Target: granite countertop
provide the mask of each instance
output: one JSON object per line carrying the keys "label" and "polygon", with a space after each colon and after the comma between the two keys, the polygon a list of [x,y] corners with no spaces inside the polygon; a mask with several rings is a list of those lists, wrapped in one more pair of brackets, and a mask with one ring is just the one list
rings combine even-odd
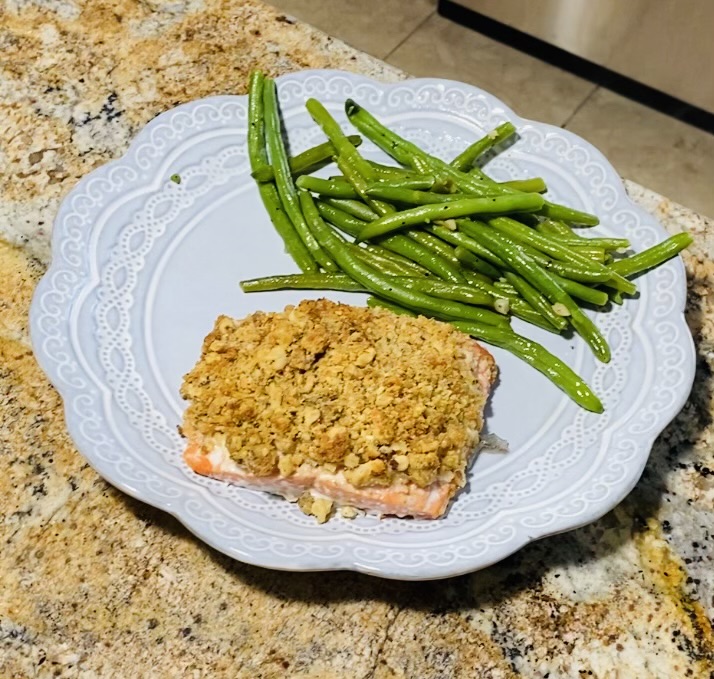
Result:
{"label": "granite countertop", "polygon": [[710,621],[714,605],[714,439],[711,368],[714,364],[714,223],[630,182],[631,197],[659,217],[670,231],[690,230],[696,241],[686,258],[689,283],[687,318],[696,340],[699,363],[694,391],[682,412],[658,439],[641,482],[620,506],[593,525],[530,545],[502,563],[475,574],[439,582],[396,583],[348,573],[292,574],[268,571],[232,561],[195,539],[174,519],[116,491],[97,476],[74,449],[63,424],[61,401],[36,364],[28,338],[27,315],[32,292],[48,261],[51,224],[60,200],[85,173],[122,154],[137,131],[156,114],[184,101],[211,94],[245,92],[247,72],[256,65],[273,75],[301,68],[335,67],[394,81],[406,76],[252,0],[103,0],[94,2],[13,0],[0,9],[0,236],[0,443],[0,676],[5,677],[394,677],[714,677],[714,638]]}

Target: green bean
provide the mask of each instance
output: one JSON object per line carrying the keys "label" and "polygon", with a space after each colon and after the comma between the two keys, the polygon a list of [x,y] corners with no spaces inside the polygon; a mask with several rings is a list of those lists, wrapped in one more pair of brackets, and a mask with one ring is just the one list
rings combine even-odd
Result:
{"label": "green bean", "polygon": [[519,243],[522,251],[528,255],[531,259],[550,272],[555,273],[571,280],[589,283],[607,283],[609,280],[607,273],[600,270],[593,270],[579,264],[575,264],[552,259],[546,256],[541,252],[523,243]]}
{"label": "green bean", "polygon": [[475,338],[506,350],[522,359],[541,372],[580,406],[592,412],[599,413],[603,412],[602,403],[583,380],[563,362],[539,344],[519,335],[510,329],[494,329],[478,324],[458,322],[452,322],[453,326]]}
{"label": "green bean", "polygon": [[[258,183],[258,189],[263,203],[271,221],[284,243],[287,251],[300,269],[305,272],[317,272],[316,262],[310,252],[299,237],[292,223],[283,210],[277,188],[273,182]],[[249,89],[249,114],[248,149],[251,168],[256,169],[265,165],[268,161],[267,151],[265,145],[265,125],[263,111],[263,97],[264,75],[258,71],[254,71],[251,75]]]}
{"label": "green bean", "polygon": [[546,201],[541,213],[550,218],[585,226],[595,226],[599,224],[599,220],[595,215],[564,206],[550,203]]}
{"label": "green bean", "polygon": [[320,243],[335,259],[342,270],[372,293],[398,304],[402,304],[437,317],[447,319],[468,319],[492,325],[508,325],[508,319],[489,310],[447,300],[440,300],[425,294],[410,290],[393,282],[389,278],[382,275],[374,268],[355,257],[346,246],[346,242],[326,225],[320,216],[311,194],[307,192],[301,192],[300,198],[303,209],[313,232]]}
{"label": "green bean", "polygon": [[486,135],[471,145],[449,163],[454,168],[461,171],[465,171],[473,165],[479,157],[489,150],[513,136],[516,132],[515,126],[509,122],[504,122]]}
{"label": "green bean", "polygon": [[523,300],[519,298],[510,301],[510,311],[512,315],[532,325],[534,325],[559,336],[561,331],[553,327],[546,319]]}
{"label": "green bean", "polygon": [[405,168],[401,167],[384,165],[373,161],[367,160],[369,164],[374,172],[376,177],[381,178],[396,178],[408,176],[413,176],[413,172]]}
{"label": "green bean", "polygon": [[[333,157],[336,153],[334,146],[328,141],[306,150],[289,159],[289,165],[292,175],[296,176],[313,171],[332,161]],[[251,172],[251,176],[258,182],[265,182],[274,180],[274,175],[273,168],[267,163],[257,167]],[[358,147],[362,142],[362,138],[358,135],[349,135],[348,139],[353,146]]]}
{"label": "green bean", "polygon": [[[590,267],[585,268],[580,265],[553,260],[523,242],[521,246],[525,253],[538,264],[550,271],[571,279],[588,282],[599,282],[608,281],[611,275],[606,271],[594,270]],[[457,244],[498,267],[505,270],[510,268],[508,264],[491,252],[471,236],[474,228],[479,223],[468,220],[457,220],[457,224],[461,232],[457,231],[450,234],[436,226],[427,228],[452,244]]]}
{"label": "green bean", "polygon": [[370,188],[375,186],[387,189],[427,190],[432,189],[437,181],[436,177],[433,175],[417,175],[385,179],[380,179],[377,184],[371,184]]}
{"label": "green bean", "polygon": [[383,216],[368,225],[360,235],[360,240],[367,240],[410,226],[422,224],[437,220],[462,217],[466,215],[477,214],[487,214],[492,215],[517,211],[525,211],[536,210],[542,206],[543,200],[539,194],[516,194],[512,195],[481,198],[469,198],[456,201],[416,207]]}
{"label": "green bean", "polygon": [[[511,308],[512,313],[520,319],[549,331],[557,334],[557,331],[541,317],[538,313],[533,310],[525,302],[516,310]],[[416,316],[417,314],[410,310],[400,306],[387,302],[380,298],[372,296],[368,298],[367,303],[368,307],[380,307],[388,309],[394,313],[405,315]],[[517,300],[519,303],[523,300]]]}
{"label": "green bean", "polygon": [[348,199],[358,199],[359,195],[348,181],[340,179],[325,179],[309,175],[302,175],[297,178],[296,184],[299,188],[312,191],[325,196]]}
{"label": "green bean", "polygon": [[445,259],[453,264],[458,265],[459,261],[454,251],[454,248],[430,233],[414,230],[409,230],[405,235],[415,240],[424,246],[440,255]]}
{"label": "green bean", "polygon": [[240,283],[241,289],[247,293],[292,289],[311,289],[349,291],[364,291],[363,287],[344,274],[295,274],[291,275],[272,276],[242,281]]}
{"label": "green bean", "polygon": [[409,188],[389,186],[382,183],[369,184],[367,191],[370,196],[384,200],[412,205],[423,205],[461,200],[470,197],[466,194],[448,194],[427,192]]}
{"label": "green bean", "polygon": [[[499,217],[489,220],[489,225],[516,241],[527,244],[536,249],[549,254],[567,263],[578,264],[585,269],[612,276],[603,282],[606,286],[631,294],[636,293],[636,286],[616,272],[599,263],[592,260],[561,244],[514,220],[508,218]],[[564,275],[559,270],[557,273]]]}
{"label": "green bean", "polygon": [[504,278],[494,281],[493,285],[506,294],[510,297],[519,299],[520,295],[516,289]]}
{"label": "green bean", "polygon": [[369,206],[359,200],[349,199],[343,199],[333,198],[326,196],[320,196],[320,201],[339,209],[356,218],[366,221],[371,221],[379,217]]}
{"label": "green bean", "polygon": [[370,207],[381,215],[394,210],[380,201],[370,198],[366,193],[366,185],[375,178],[375,172],[370,165],[348,141],[346,136],[337,122],[329,113],[320,102],[314,99],[308,99],[306,107],[312,118],[322,129],[337,150],[336,162],[338,166],[357,193]]}
{"label": "green bean", "polygon": [[630,257],[618,260],[609,265],[609,268],[621,275],[629,277],[660,265],[675,256],[694,241],[690,233],[681,233],[670,237],[662,242]]}
{"label": "green bean", "polygon": [[564,243],[568,247],[575,250],[578,253],[594,261],[604,264],[607,256],[606,251],[601,248],[591,247],[583,243]]}
{"label": "green bean", "polygon": [[578,282],[561,276],[551,271],[551,276],[570,296],[598,306],[603,306],[607,304],[608,300],[608,295],[606,292],[589,287]]}
{"label": "green bean", "polygon": [[309,98],[305,105],[312,118],[321,128],[335,148],[337,156],[342,156],[350,161],[360,175],[369,181],[374,176],[374,172],[369,164],[357,151],[355,147],[351,144],[339,125],[321,103],[313,98]]}
{"label": "green bean", "polygon": [[[336,271],[337,267],[310,232],[301,211],[296,189],[294,185],[288,164],[286,151],[281,136],[276,87],[275,82],[271,80],[265,80],[263,90],[265,125],[265,135],[271,162],[274,170],[277,188],[284,209],[286,213],[304,244],[319,265],[328,272]],[[348,142],[350,148],[355,148]]]}
{"label": "green bean", "polygon": [[394,212],[394,208],[390,205],[379,200],[371,197],[367,194],[368,181],[360,172],[357,166],[346,156],[337,156],[336,161],[338,166],[343,172],[358,194],[367,204],[371,209],[379,215],[383,215]]}
{"label": "green bean", "polygon": [[519,180],[512,180],[498,183],[499,186],[505,187],[528,193],[543,193],[547,191],[547,186],[544,180],[539,177]]}
{"label": "green bean", "polygon": [[[499,195],[518,194],[517,190],[497,184],[489,180],[485,182],[481,179],[459,171],[439,159],[427,154],[414,144],[400,137],[383,125],[362,107],[349,98],[345,105],[345,111],[350,121],[366,136],[400,163],[411,166],[416,160],[422,168],[421,172],[435,171],[444,173],[453,180],[462,191],[479,196],[492,195],[494,191],[498,191]],[[596,216],[545,201],[540,211],[547,216],[586,225],[595,225],[600,222]]]}
{"label": "green bean", "polygon": [[559,236],[553,235],[552,238],[558,242],[570,247],[587,247],[598,248],[604,250],[618,250],[630,247],[630,241],[626,239],[614,238],[588,238]]}
{"label": "green bean", "polygon": [[510,272],[505,272],[505,278],[526,301],[547,321],[557,330],[564,330],[568,324],[564,318],[556,314],[544,296],[526,280],[517,274]]}
{"label": "green bean", "polygon": [[464,270],[463,273],[465,280],[470,284],[481,289],[481,285],[492,285],[492,279],[486,275],[473,271]]}
{"label": "green bean", "polygon": [[495,299],[492,295],[481,290],[475,289],[469,286],[448,283],[440,280],[409,277],[397,277],[394,281],[407,288],[426,293],[438,298],[451,300],[479,306],[486,306],[493,307]]}
{"label": "green bean", "polygon": [[464,275],[470,285],[482,291],[492,295],[495,299],[506,300],[509,304],[510,313],[514,316],[555,334],[559,334],[559,330],[557,330],[549,323],[524,300],[519,297],[515,290],[512,290],[510,285],[505,289],[497,282],[491,284],[490,279],[474,272],[464,271]]}
{"label": "green bean", "polygon": [[545,219],[542,221],[536,222],[534,228],[545,235],[552,236],[564,236],[577,239],[585,240],[582,236],[576,235],[573,229],[564,223],[557,220],[549,219]]}
{"label": "green bean", "polygon": [[410,271],[404,275],[421,277],[430,275],[430,271],[413,261],[388,249],[378,245],[366,243],[363,249],[374,252],[391,261],[402,266],[402,269]]}
{"label": "green bean", "polygon": [[[478,241],[459,231],[452,231],[438,224],[426,226],[425,230],[434,234],[455,246],[459,246],[493,265],[502,269],[507,267],[507,264],[498,257],[482,246]],[[461,224],[468,220],[457,220],[457,224],[461,229]]]}
{"label": "green bean", "polygon": [[[453,265],[442,257],[434,253],[420,244],[401,234],[377,240],[379,245],[420,265],[444,280],[456,283],[461,283],[465,280],[458,268]],[[317,205],[321,216],[352,237],[356,237],[365,226],[365,222],[355,218],[332,206],[320,201]]]}
{"label": "green bean", "polygon": [[474,271],[480,273],[493,279],[499,277],[499,271],[486,261],[481,259],[461,246],[457,246],[454,251],[458,261],[465,266]]}
{"label": "green bean", "polygon": [[595,325],[555,280],[550,276],[548,272],[526,255],[516,243],[501,233],[483,226],[477,228],[478,236],[482,243],[508,262],[518,274],[522,276],[537,289],[541,291],[553,304],[562,304],[570,314],[569,319],[574,328],[588,344],[597,358],[603,362],[609,362],[611,355],[607,343]]}
{"label": "green bean", "polygon": [[354,255],[383,273],[392,276],[409,276],[413,275],[413,271],[409,268],[404,266],[400,263],[390,260],[382,255],[379,251],[364,248],[348,242],[347,246]]}

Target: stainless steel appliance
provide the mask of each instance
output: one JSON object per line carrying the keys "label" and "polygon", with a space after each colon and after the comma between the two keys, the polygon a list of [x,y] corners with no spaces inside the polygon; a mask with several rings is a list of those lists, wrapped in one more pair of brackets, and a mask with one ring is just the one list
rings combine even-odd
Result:
{"label": "stainless steel appliance", "polygon": [[[714,0],[451,0],[450,4],[459,5],[551,44],[606,68],[670,95],[714,114]],[[477,18],[471,25],[478,30]]]}

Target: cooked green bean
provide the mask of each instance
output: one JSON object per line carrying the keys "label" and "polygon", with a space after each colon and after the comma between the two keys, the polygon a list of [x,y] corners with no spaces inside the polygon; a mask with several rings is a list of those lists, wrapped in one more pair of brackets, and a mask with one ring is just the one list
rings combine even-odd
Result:
{"label": "cooked green bean", "polygon": [[[336,265],[320,246],[310,231],[301,212],[300,205],[287,161],[287,156],[281,135],[276,88],[274,81],[265,79],[263,87],[263,101],[265,121],[265,135],[271,162],[275,175],[277,188],[283,208],[301,239],[317,263],[328,272],[338,271]],[[350,148],[355,148],[348,142]]]}
{"label": "cooked green bean", "polygon": [[381,178],[396,178],[410,176],[415,176],[412,171],[402,167],[384,165],[370,160],[366,160],[369,164],[374,172],[376,177]]}
{"label": "cooked green bean", "polygon": [[541,291],[553,304],[562,304],[570,314],[569,319],[574,328],[588,344],[597,358],[603,362],[608,363],[611,356],[607,343],[595,325],[555,280],[551,277],[549,273],[524,253],[518,244],[501,233],[484,226],[476,226],[478,236],[482,243],[508,262],[518,274],[522,276],[537,289]]}
{"label": "cooked green bean", "polygon": [[[457,231],[452,231],[438,224],[427,226],[425,230],[434,234],[455,246],[459,246],[493,265],[502,269],[507,267],[506,263],[481,245],[478,241],[464,233]],[[456,224],[460,226],[468,220],[458,220]]]}
{"label": "cooked green bean", "polygon": [[470,198],[454,201],[416,207],[391,214],[387,214],[368,224],[360,235],[360,240],[369,240],[408,226],[419,225],[433,221],[461,217],[474,214],[487,214],[491,215],[521,211],[530,211],[539,209],[543,203],[542,197],[538,194],[514,194],[505,196],[498,196],[483,198]]}
{"label": "cooked green bean", "polygon": [[411,230],[405,233],[409,237],[415,240],[429,249],[437,253],[453,264],[458,265],[459,261],[454,251],[454,248],[430,233],[415,230]]}
{"label": "cooked green bean", "polygon": [[629,239],[612,238],[593,238],[571,237],[556,235],[550,236],[558,242],[570,247],[580,248],[585,247],[597,248],[604,250],[620,250],[631,247]]}
{"label": "cooked green bean", "polygon": [[515,126],[509,122],[504,122],[491,131],[485,136],[469,146],[464,151],[451,161],[451,166],[460,171],[466,171],[475,163],[477,159],[489,150],[513,136],[516,132]]}
{"label": "cooked green bean", "polygon": [[520,297],[520,295],[516,289],[504,278],[494,281],[493,285],[506,294],[514,298]]}
{"label": "cooked green bean", "polygon": [[519,275],[512,272],[505,272],[504,276],[508,282],[512,285],[521,296],[557,330],[564,330],[568,324],[565,318],[556,314],[551,306],[541,292],[534,287],[525,279]]}
{"label": "cooked green bean", "polygon": [[572,228],[563,222],[551,219],[545,219],[541,221],[538,221],[533,225],[536,230],[546,235],[553,236],[553,235],[564,236],[575,239],[587,240],[584,238],[576,234]]}
{"label": "cooked green bean", "polygon": [[363,249],[376,253],[385,258],[390,260],[395,263],[401,265],[403,269],[410,271],[404,275],[421,277],[425,276],[429,276],[430,272],[422,266],[413,261],[382,246],[369,243],[363,245]]}
{"label": "cooked green bean", "polygon": [[399,263],[384,257],[380,252],[373,249],[367,249],[352,243],[347,243],[346,245],[354,255],[383,273],[390,276],[409,276],[413,275],[413,271],[409,268]]}
{"label": "cooked green bean", "polygon": [[[541,252],[524,243],[520,243],[523,251],[539,265],[552,272],[571,279],[579,281],[599,283],[610,280],[611,275],[608,271],[555,260],[548,257]],[[510,269],[509,265],[486,248],[473,237],[473,231],[476,225],[481,223],[470,220],[458,220],[457,224],[461,232],[454,232],[450,235],[442,231],[438,231],[437,235],[450,242],[461,246],[485,260],[504,270]],[[440,227],[426,227],[435,232]]]}
{"label": "cooked green bean", "polygon": [[374,268],[355,257],[346,246],[346,242],[326,225],[321,217],[310,193],[302,191],[300,198],[303,210],[318,241],[335,259],[344,272],[371,292],[397,304],[403,304],[421,312],[444,319],[468,319],[491,325],[508,325],[508,319],[492,311],[449,300],[441,300],[419,292],[410,290],[393,282],[389,278],[382,275]]}
{"label": "cooked green bean", "polygon": [[354,217],[367,222],[375,219],[379,216],[368,206],[359,200],[353,199],[343,199],[333,198],[326,196],[320,196],[319,200],[329,205],[339,209]]}
{"label": "cooked green bean", "polygon": [[489,279],[473,272],[468,271],[464,271],[464,275],[470,285],[482,291],[492,295],[497,300],[504,300],[508,302],[509,306],[509,310],[512,315],[531,324],[535,325],[558,335],[560,331],[556,329],[549,323],[523,299],[519,297],[515,290],[507,289],[503,289],[498,282],[491,284]]}
{"label": "cooked green bean", "polygon": [[501,186],[528,193],[543,193],[547,191],[547,186],[544,180],[539,177],[519,180],[513,180],[497,183]]}
{"label": "cooked green bean", "polygon": [[519,298],[510,300],[510,312],[513,316],[554,334],[559,335],[561,331],[553,327],[546,319],[523,300]]}
{"label": "cooked green bean", "polygon": [[305,106],[313,119],[321,128],[336,150],[336,155],[346,158],[365,179],[371,180],[374,175],[374,171],[369,164],[349,141],[337,122],[320,102],[313,98],[306,100]]}
{"label": "cooked green bean", "polygon": [[447,194],[422,191],[411,188],[389,186],[382,183],[369,184],[367,191],[370,196],[387,201],[407,204],[410,205],[423,205],[461,200],[470,197],[466,194],[461,193],[455,194]]}
{"label": "cooked green bean", "polygon": [[368,179],[360,173],[358,166],[351,161],[347,156],[339,156],[335,159],[337,164],[356,191],[360,198],[364,200],[371,209],[381,216],[395,211],[391,205],[377,199],[373,198],[367,194]]}
{"label": "cooked green bean", "polygon": [[577,281],[563,277],[551,271],[551,276],[570,296],[598,306],[603,306],[607,304],[608,300],[608,295],[606,292],[589,287]]}
{"label": "cooked green bean", "polygon": [[[398,234],[377,240],[377,244],[393,252],[413,261],[444,280],[456,283],[464,283],[464,278],[459,269],[439,255],[431,251],[415,241],[402,234]],[[352,237],[356,237],[364,227],[366,223],[345,213],[339,209],[320,201],[317,205],[320,215],[338,228]]]}
{"label": "cooked green bean", "polygon": [[595,215],[564,206],[550,203],[546,201],[541,213],[546,216],[555,219],[584,226],[595,226],[599,224],[599,220]]}
{"label": "cooked green bean", "polygon": [[[284,243],[287,251],[301,270],[305,272],[316,272],[318,267],[312,255],[300,238],[291,221],[283,210],[277,188],[273,182],[258,184],[259,193],[271,221]],[[254,170],[267,164],[268,160],[267,150],[265,144],[265,121],[263,107],[263,98],[264,76],[260,71],[254,71],[251,75],[249,87],[249,113],[248,146],[250,164]]]}
{"label": "cooked green bean", "polygon": [[[366,136],[401,164],[413,166],[416,160],[424,173],[431,171],[442,172],[453,180],[462,191],[479,196],[491,195],[494,191],[498,191],[500,195],[517,194],[516,190],[509,187],[499,185],[489,180],[485,182],[477,177],[461,172],[443,161],[426,153],[414,144],[402,138],[387,128],[362,107],[349,98],[345,104],[345,111],[351,122]],[[600,222],[596,216],[545,201],[540,212],[556,219],[562,219],[584,225],[595,225]]]}
{"label": "cooked green bean", "polygon": [[384,179],[380,179],[377,184],[371,184],[370,188],[375,186],[387,189],[429,190],[436,184],[437,180],[434,175],[415,175],[403,177]]}
{"label": "cooked green bean", "polygon": [[241,289],[247,293],[292,289],[313,289],[347,291],[365,291],[361,285],[344,274],[291,274],[293,275],[272,276],[242,281],[240,283]]}
{"label": "cooked green bean", "polygon": [[[337,153],[334,146],[328,141],[306,150],[289,159],[289,165],[292,175],[296,176],[313,171],[332,161],[333,156]],[[274,178],[273,168],[267,163],[257,167],[251,172],[251,176],[258,182],[272,181]],[[362,138],[358,135],[349,135],[348,139],[353,146],[358,147],[362,142]]]}
{"label": "cooked green bean", "polygon": [[626,258],[618,260],[609,265],[609,268],[623,276],[632,276],[657,266],[665,262],[675,256],[694,241],[690,233],[681,233],[670,237],[664,241],[641,252]]}
{"label": "cooked green bean", "polygon": [[435,297],[457,301],[479,306],[494,306],[495,298],[490,294],[466,285],[452,284],[440,280],[408,277],[396,277],[396,282],[410,289],[420,291]]}
{"label": "cooked green bean", "polygon": [[499,271],[492,266],[491,264],[475,255],[470,251],[459,245],[453,250],[458,261],[471,270],[493,279],[499,277]]}
{"label": "cooked green bean", "polygon": [[486,284],[491,285],[493,281],[487,275],[472,271],[464,270],[463,272],[465,280],[470,284],[480,287],[480,284]]}
{"label": "cooked green bean", "polygon": [[351,183],[342,179],[326,179],[317,177],[310,175],[302,175],[297,178],[296,184],[299,188],[312,191],[325,196],[347,199],[356,199],[360,196],[355,190]]}
{"label": "cooked green bean", "polygon": [[[579,254],[574,250],[553,240],[514,220],[502,216],[489,220],[489,225],[503,233],[510,238],[553,256],[567,263],[578,264],[585,269],[610,275],[609,279],[602,281],[605,285],[629,294],[635,294],[636,286],[616,272],[599,263]],[[561,275],[565,275],[559,271],[555,271]]]}
{"label": "cooked green bean", "polygon": [[579,253],[594,261],[604,264],[608,255],[604,249],[595,247],[591,247],[583,243],[564,243],[570,248],[575,250]]}

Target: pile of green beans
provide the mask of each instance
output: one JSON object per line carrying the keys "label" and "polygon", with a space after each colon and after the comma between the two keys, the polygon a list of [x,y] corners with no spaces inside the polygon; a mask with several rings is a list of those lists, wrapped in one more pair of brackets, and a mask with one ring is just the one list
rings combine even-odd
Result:
{"label": "pile of green beans", "polygon": [[[630,244],[626,238],[584,237],[581,229],[599,224],[597,216],[547,200],[547,183],[538,176],[499,183],[488,176],[478,162],[516,138],[516,127],[506,121],[468,147],[449,163],[433,156],[394,133],[351,99],[344,104],[348,119],[362,135],[348,135],[318,100],[307,100],[307,110],[328,140],[290,159],[283,142],[275,83],[256,71],[250,77],[248,147],[252,173],[271,220],[302,273],[273,276],[241,282],[244,292],[261,292],[284,289],[311,289],[369,293],[368,305],[386,308],[396,313],[429,316],[449,323],[477,339],[511,352],[548,377],[580,406],[595,413],[604,408],[592,389],[560,359],[511,328],[511,316],[556,334],[572,331],[580,335],[599,361],[609,362],[611,349],[583,305],[592,310],[603,310],[638,292],[630,279],[674,257],[693,241],[689,234],[681,233],[640,253],[625,256]],[[365,158],[358,149],[364,137],[388,154],[397,164],[388,166]],[[339,171],[327,179],[310,174],[334,161]]]}

